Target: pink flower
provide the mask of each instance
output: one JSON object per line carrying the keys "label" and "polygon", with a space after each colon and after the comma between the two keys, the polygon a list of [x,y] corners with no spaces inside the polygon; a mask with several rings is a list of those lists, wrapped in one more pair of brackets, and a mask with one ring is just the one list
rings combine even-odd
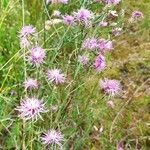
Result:
{"label": "pink flower", "polygon": [[37,31],[36,30],[32,25],[30,25],[22,27],[21,31],[20,32],[20,37],[28,37],[28,36],[33,34]]}
{"label": "pink flower", "polygon": [[124,150],[123,147],[123,141],[121,141],[117,143],[116,150]]}
{"label": "pink flower", "polygon": [[94,68],[98,71],[102,71],[105,67],[105,57],[104,56],[99,54],[97,57],[96,55],[96,57],[93,64]]}
{"label": "pink flower", "polygon": [[43,133],[45,134],[41,137],[43,144],[49,145],[50,144],[59,144],[57,145],[61,146],[61,142],[63,141],[63,135],[59,132],[53,129],[48,130],[47,132]]}
{"label": "pink flower", "polygon": [[114,5],[115,5],[119,4],[121,0],[103,0],[105,4]]}
{"label": "pink flower", "polygon": [[38,87],[38,83],[36,79],[28,78],[27,79],[24,83],[25,88],[28,89],[37,89]]}
{"label": "pink flower", "polygon": [[119,94],[121,90],[121,88],[120,81],[116,80],[110,80],[106,78],[102,80],[100,80],[100,86],[106,93],[111,95],[114,96]]}
{"label": "pink flower", "polygon": [[143,18],[143,13],[140,11],[134,11],[132,14],[132,18],[134,19]]}
{"label": "pink flower", "polygon": [[28,48],[30,45],[30,43],[26,37],[22,37],[21,39],[20,37],[20,47],[23,48]]}
{"label": "pink flower", "polygon": [[99,39],[98,42],[98,47],[102,53],[104,53],[112,49],[113,49],[112,41],[111,41],[104,39]]}
{"label": "pink flower", "polygon": [[47,0],[46,3],[47,4],[49,4],[51,1],[52,4],[59,3],[68,4],[68,0]]}
{"label": "pink flower", "polygon": [[52,15],[56,17],[60,17],[61,13],[59,10],[54,10]]}
{"label": "pink flower", "polygon": [[29,57],[29,61],[36,65],[43,63],[45,56],[45,50],[40,47],[35,47],[31,49]]}
{"label": "pink flower", "polygon": [[81,8],[76,12],[74,12],[74,17],[77,21],[82,22],[84,22],[86,25],[90,20],[91,19],[93,18],[93,13],[86,9],[82,7],[83,8]]}
{"label": "pink flower", "polygon": [[63,15],[63,20],[65,24],[70,25],[74,23],[74,17],[70,15],[65,15],[64,17]]}
{"label": "pink flower", "polygon": [[88,38],[83,41],[82,48],[88,49],[91,50],[96,49],[98,45],[97,44],[97,39],[93,37],[92,38]]}
{"label": "pink flower", "polygon": [[19,116],[23,119],[26,120],[32,119],[36,119],[36,121],[38,117],[41,117],[40,113],[42,113],[46,112],[45,107],[42,101],[36,98],[32,97],[30,98],[29,97],[25,98],[22,102],[21,100],[20,106],[19,106],[15,109],[18,110],[20,114]]}
{"label": "pink flower", "polygon": [[99,24],[100,26],[105,27],[108,25],[108,22],[104,21],[101,21]]}
{"label": "pink flower", "polygon": [[64,74],[60,73],[61,71],[58,69],[50,69],[52,70],[48,70],[47,74],[48,78],[50,81],[55,83],[56,84],[61,84],[65,82],[65,78],[66,79]]}
{"label": "pink flower", "polygon": [[88,63],[89,59],[86,55],[79,55],[78,60],[81,64],[86,65]]}

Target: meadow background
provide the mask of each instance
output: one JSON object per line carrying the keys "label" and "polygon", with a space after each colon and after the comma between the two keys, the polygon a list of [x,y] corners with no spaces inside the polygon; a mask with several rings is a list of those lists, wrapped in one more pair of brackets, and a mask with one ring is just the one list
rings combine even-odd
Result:
{"label": "meadow background", "polygon": [[[124,22],[123,31],[120,36],[113,37],[114,49],[107,57],[108,68],[102,73],[97,74],[90,68],[85,68],[79,64],[77,60],[79,52],[79,47],[85,33],[93,35],[93,30],[88,29],[83,32],[81,28],[74,28],[59,24],[47,30],[44,29],[45,25],[45,21],[49,19],[42,0],[24,0],[24,7],[21,0],[1,0],[0,3],[0,149],[5,150],[9,150],[22,149],[23,131],[25,134],[26,149],[40,150],[44,149],[39,137],[45,129],[52,128],[60,129],[65,138],[64,147],[65,150],[115,150],[118,142],[123,141],[123,146],[124,150],[149,150],[150,148],[150,59],[150,0],[125,0],[116,8],[125,10],[125,16],[118,21]],[[35,94],[47,101],[47,106],[51,111],[47,114],[43,115],[44,121],[40,120],[33,124],[29,124],[23,129],[22,121],[19,119],[15,108],[19,105],[20,99],[24,97],[25,92],[23,87],[24,77],[24,71],[25,67],[29,75],[36,75],[41,82],[40,90],[36,91]],[[46,51],[46,62],[42,68],[34,68],[24,64],[23,58],[23,54],[20,50],[18,33],[24,24],[22,23],[34,25],[39,33],[38,36],[39,42]],[[99,89],[98,82],[101,77],[107,77],[120,80],[123,88],[123,96],[115,98],[114,102],[116,106],[112,109],[106,105],[106,101]],[[54,9],[58,9],[64,14],[78,9],[83,5],[94,12],[101,12],[102,6],[96,2],[91,4],[89,0],[70,0],[67,5],[49,5],[47,9],[50,15]],[[59,87],[54,87],[48,84],[41,70],[45,70],[45,68],[52,68],[56,66],[60,68],[67,74],[67,83]],[[144,18],[137,23],[130,24],[128,20],[134,10],[139,10],[143,12]],[[105,37],[109,33],[109,29],[103,30],[100,28],[96,30],[96,35]],[[51,109],[52,106],[58,106],[58,111],[52,111]],[[29,93],[31,96],[33,93]]]}

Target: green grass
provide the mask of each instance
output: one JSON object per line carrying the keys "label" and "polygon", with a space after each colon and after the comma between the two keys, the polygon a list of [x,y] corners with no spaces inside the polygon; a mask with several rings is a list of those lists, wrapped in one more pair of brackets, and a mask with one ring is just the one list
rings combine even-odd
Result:
{"label": "green grass", "polygon": [[[30,150],[45,150],[40,140],[41,133],[50,128],[60,129],[64,136],[65,140],[63,150],[115,150],[117,141],[124,140],[124,150],[133,150],[139,147],[142,150],[149,150],[150,148],[150,96],[149,80],[150,74],[150,55],[149,51],[150,47],[150,0],[129,0],[125,1],[117,7],[118,12],[122,7],[125,11],[125,17],[117,19],[120,24],[125,23],[123,33],[117,37],[110,36],[114,41],[114,49],[111,53],[107,55],[107,67],[103,73],[97,73],[90,67],[84,67],[77,62],[78,55],[82,52],[80,48],[85,35],[109,38],[110,29],[103,30],[99,27],[82,30],[81,26],[73,27],[69,27],[62,24],[55,25],[47,31],[43,30],[45,20],[49,19],[44,10],[43,0],[24,0],[24,9],[21,1],[17,0],[1,0],[0,3],[0,149],[5,150],[10,150],[14,149],[23,150],[23,142],[25,142],[25,149]],[[23,87],[25,73],[37,78],[40,82],[40,90],[28,93],[28,95],[36,95],[45,101],[49,112],[43,115],[44,121],[40,120],[33,124],[28,122],[24,125],[22,121],[18,118],[18,114],[15,110],[19,103],[26,93]],[[18,33],[24,23],[34,25],[39,33],[38,36],[38,41],[46,50],[46,59],[44,64],[37,69],[24,62],[24,51],[20,49]],[[123,91],[123,96],[114,99],[115,107],[114,109],[109,108],[106,104],[108,97],[103,95],[98,85],[99,79],[104,77],[113,78],[121,80]],[[100,13],[102,10],[102,5],[96,3],[92,4],[87,0],[70,0],[69,5],[58,5],[48,6],[48,10],[50,15],[54,9],[59,9],[63,14],[70,13],[83,6],[85,6],[95,12]],[[55,68],[53,67],[61,68],[62,71],[67,74],[67,83],[60,86],[52,86],[47,80],[45,76],[47,68]],[[133,10],[141,10],[144,14],[144,19],[134,24],[129,24],[128,20]],[[54,105],[60,106],[57,112],[53,112],[50,108]],[[13,95],[10,94],[14,91]]]}

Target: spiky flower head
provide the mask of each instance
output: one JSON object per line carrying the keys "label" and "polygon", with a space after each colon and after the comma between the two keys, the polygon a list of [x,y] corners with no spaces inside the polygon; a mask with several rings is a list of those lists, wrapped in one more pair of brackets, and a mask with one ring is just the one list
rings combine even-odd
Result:
{"label": "spiky flower head", "polygon": [[60,132],[53,129],[51,129],[46,132],[44,134],[41,138],[41,139],[43,143],[43,144],[47,145],[52,144],[56,144],[60,146],[63,145],[61,143],[63,140],[63,136]]}
{"label": "spiky flower head", "polygon": [[74,17],[76,21],[85,23],[86,24],[94,17],[93,13],[87,9],[86,9],[82,7],[76,12],[74,12]]}
{"label": "spiky flower head", "polygon": [[97,44],[97,39],[93,37],[92,38],[88,38],[83,41],[82,48],[89,49],[87,50],[92,50],[96,49],[98,45]]}
{"label": "spiky flower head", "polygon": [[54,10],[52,15],[56,17],[60,17],[61,13],[59,10]]}
{"label": "spiky flower head", "polygon": [[103,55],[99,54],[98,57],[97,55],[93,63],[94,68],[98,71],[102,71],[105,67],[106,66],[105,63],[105,57]]}
{"label": "spiky flower head", "polygon": [[29,78],[26,79],[24,83],[25,90],[26,89],[37,89],[38,88],[38,84],[37,80],[29,77]]}
{"label": "spiky flower head", "polygon": [[28,36],[33,34],[37,31],[36,30],[32,25],[27,25],[29,26],[23,26],[20,32],[19,31],[20,35],[19,34],[20,38],[23,37],[28,37]]}
{"label": "spiky flower head", "polygon": [[143,13],[140,11],[135,11],[133,12],[132,13],[132,18],[134,19],[143,18]]}
{"label": "spiky flower head", "polygon": [[59,69],[49,69],[47,73],[48,79],[52,82],[56,84],[60,84],[64,83],[66,78],[64,74],[63,75]]}
{"label": "spiky flower head", "polygon": [[40,47],[35,47],[31,49],[29,57],[29,61],[34,64],[37,65],[43,63],[45,56],[45,50]]}
{"label": "spiky flower head", "polygon": [[111,95],[114,96],[119,94],[121,90],[121,88],[120,81],[116,80],[111,80],[106,78],[102,80],[100,80],[100,86],[106,93]]}
{"label": "spiky flower head", "polygon": [[68,0],[47,0],[46,3],[47,4],[49,4],[51,1],[52,4],[56,4],[60,3],[64,4],[68,4]]}
{"label": "spiky flower head", "polygon": [[102,53],[104,53],[108,51],[113,49],[113,46],[112,41],[108,40],[101,38],[103,39],[99,39],[97,43],[98,46],[97,46]]}
{"label": "spiky flower head", "polygon": [[38,117],[42,118],[41,117],[40,113],[42,113],[46,112],[45,105],[42,100],[40,100],[34,97],[28,97],[24,99],[23,99],[20,104],[21,105],[16,108],[16,109],[19,113],[20,118],[22,118],[23,120],[36,119],[36,121]]}
{"label": "spiky flower head", "polygon": [[86,65],[88,65],[86,64],[90,61],[89,60],[88,56],[84,55],[79,55],[78,58],[78,60],[81,64]]}
{"label": "spiky flower head", "polygon": [[74,22],[74,17],[70,15],[65,15],[64,17],[63,15],[63,20],[65,24],[70,25],[72,25]]}
{"label": "spiky flower head", "polygon": [[102,1],[106,4],[112,5],[116,5],[120,3],[122,1],[120,0],[104,0]]}

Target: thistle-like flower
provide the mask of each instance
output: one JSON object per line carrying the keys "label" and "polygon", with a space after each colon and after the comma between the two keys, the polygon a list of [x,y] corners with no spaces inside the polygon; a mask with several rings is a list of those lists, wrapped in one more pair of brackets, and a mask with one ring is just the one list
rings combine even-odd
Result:
{"label": "thistle-like flower", "polygon": [[50,81],[55,83],[56,84],[60,84],[64,83],[66,78],[64,74],[60,73],[61,71],[58,69],[52,69],[48,70],[47,74],[48,78]]}
{"label": "thistle-like flower", "polygon": [[103,55],[99,54],[98,57],[97,55],[93,63],[94,68],[98,71],[102,71],[105,67],[105,57]]}
{"label": "thistle-like flower", "polygon": [[82,7],[83,8],[81,8],[76,12],[74,12],[74,17],[76,21],[85,23],[86,25],[93,17],[94,16],[92,12],[87,9],[86,9]]}
{"label": "thistle-like flower", "polygon": [[119,94],[121,90],[121,88],[120,81],[116,80],[110,80],[106,78],[102,80],[100,80],[100,86],[106,93],[111,95],[114,96]]}
{"label": "thistle-like flower", "polygon": [[82,48],[89,49],[87,50],[92,50],[96,49],[98,45],[97,44],[97,39],[93,37],[92,38],[88,38],[83,41]]}
{"label": "thistle-like flower", "polygon": [[74,17],[70,15],[65,15],[64,17],[63,15],[63,20],[65,24],[70,25],[72,25],[74,22]]}
{"label": "thistle-like flower", "polygon": [[27,25],[29,26],[23,26],[20,32],[19,31],[20,35],[19,34],[20,38],[24,37],[28,37],[28,36],[33,34],[37,31],[36,30],[32,25]]}
{"label": "thistle-like flower", "polygon": [[140,11],[135,11],[133,12],[132,13],[132,18],[134,19],[143,18],[143,13]]}
{"label": "thistle-like flower", "polygon": [[45,56],[45,50],[40,47],[35,47],[31,49],[29,57],[28,57],[30,62],[36,65],[43,63]]}
{"label": "thistle-like flower", "polygon": [[99,39],[97,43],[98,46],[97,46],[100,50],[103,54],[104,53],[108,51],[113,49],[113,46],[112,41],[104,39]]}
{"label": "thistle-like flower", "polygon": [[102,1],[106,4],[112,5],[116,5],[120,3],[122,1],[120,0],[104,0]]}
{"label": "thistle-like flower", "polygon": [[51,129],[46,132],[44,134],[41,138],[41,139],[44,145],[45,144],[47,145],[52,144],[56,144],[60,146],[61,146],[61,142],[63,141],[63,135],[59,132],[53,129]]}
{"label": "thistle-like flower", "polygon": [[79,55],[78,60],[81,64],[86,65],[87,65],[87,64],[89,60],[89,58],[85,55]]}
{"label": "thistle-like flower", "polygon": [[45,105],[42,101],[43,100],[40,100],[34,97],[29,97],[25,98],[25,99],[21,101],[20,106],[19,106],[15,109],[18,110],[20,118],[26,120],[32,119],[36,119],[36,121],[38,117],[41,117],[40,113],[42,113],[46,112]]}
{"label": "thistle-like flower", "polygon": [[37,89],[38,87],[38,83],[36,79],[31,78],[27,78],[24,83],[25,90],[26,89]]}

